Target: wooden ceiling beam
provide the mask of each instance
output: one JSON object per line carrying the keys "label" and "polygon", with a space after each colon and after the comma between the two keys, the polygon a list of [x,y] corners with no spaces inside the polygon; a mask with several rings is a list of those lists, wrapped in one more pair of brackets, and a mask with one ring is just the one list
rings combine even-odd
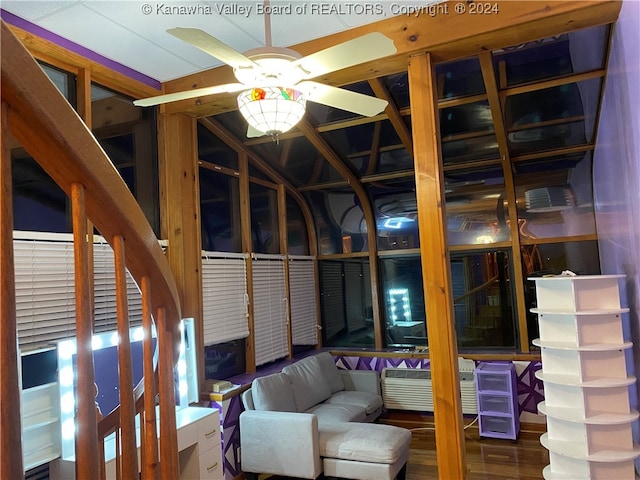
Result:
{"label": "wooden ceiling beam", "polygon": [[387,101],[389,105],[385,108],[385,112],[409,155],[413,156],[413,142],[410,130],[409,128],[403,119],[401,113],[395,104],[393,99],[387,87],[385,86],[380,78],[369,79],[369,83],[376,96]]}
{"label": "wooden ceiling beam", "polygon": [[[509,221],[512,246],[512,262],[514,278],[524,278],[521,255],[516,192],[513,175],[513,170],[510,156],[509,145],[503,110],[493,65],[493,59],[491,51],[480,53],[479,57],[482,75],[494,124],[494,129],[501,157],[508,208],[507,214]],[[520,351],[529,352],[529,341],[527,333],[527,315],[525,299],[524,285],[520,282],[515,282],[516,308],[517,313],[518,329],[520,333]]]}
{"label": "wooden ceiling beam", "polygon": [[[469,57],[480,53],[519,44],[592,26],[616,22],[622,3],[620,0],[569,0],[516,2],[503,0],[496,2],[498,13],[489,15],[455,14],[456,1],[445,2],[448,11],[447,15],[398,16],[289,47],[304,56],[371,32],[381,32],[393,40],[397,50],[395,55],[342,70],[318,77],[316,81],[336,86],[340,86],[405,71],[411,54],[428,51],[434,60],[440,62]],[[200,117],[238,109],[234,95],[214,95],[167,104],[167,113],[181,112]],[[222,66],[167,82],[163,85],[165,94],[236,81],[230,66]]]}

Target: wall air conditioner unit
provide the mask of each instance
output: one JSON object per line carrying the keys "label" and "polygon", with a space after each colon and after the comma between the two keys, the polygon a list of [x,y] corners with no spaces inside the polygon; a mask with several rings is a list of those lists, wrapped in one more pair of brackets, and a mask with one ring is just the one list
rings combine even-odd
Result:
{"label": "wall air conditioner unit", "polygon": [[[384,404],[385,408],[389,409],[433,412],[433,396],[430,369],[394,368],[386,368],[382,370],[381,381],[381,386]],[[458,357],[462,408],[463,414],[477,414],[477,402],[475,380],[475,361]]]}

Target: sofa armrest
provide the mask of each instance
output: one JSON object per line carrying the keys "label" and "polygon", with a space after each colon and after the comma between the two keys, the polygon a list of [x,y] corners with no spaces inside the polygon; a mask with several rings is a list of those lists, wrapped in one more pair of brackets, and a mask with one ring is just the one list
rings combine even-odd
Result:
{"label": "sofa armrest", "polygon": [[240,459],[242,472],[263,473],[308,479],[316,479],[322,471],[322,465],[319,450],[318,421],[316,415],[304,413],[268,411],[244,411],[240,416],[240,442],[241,446]]}
{"label": "sofa armrest", "polygon": [[380,377],[378,371],[368,370],[340,370],[345,386],[345,390],[363,391],[376,394],[381,396],[380,381]]}

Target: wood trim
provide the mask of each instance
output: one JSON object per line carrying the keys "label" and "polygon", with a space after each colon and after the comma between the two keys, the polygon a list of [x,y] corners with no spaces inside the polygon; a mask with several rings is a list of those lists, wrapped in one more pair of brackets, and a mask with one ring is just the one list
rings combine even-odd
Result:
{"label": "wood trim", "polygon": [[583,153],[595,150],[595,144],[582,144],[584,145],[579,145],[550,150],[529,154],[525,154],[512,157],[511,160],[514,163],[554,157],[554,156],[569,155]]}
{"label": "wood trim", "polygon": [[[238,154],[238,162],[240,174],[239,185],[240,216],[241,228],[241,238],[242,252],[251,254],[253,250],[251,226],[250,191],[249,176],[249,161],[247,152],[241,150]],[[249,255],[245,261],[247,282],[247,294],[249,299],[248,310],[248,322],[249,334],[245,341],[245,358],[246,370],[249,374],[256,372],[255,346],[255,337],[254,333],[255,327],[254,305],[252,260]]]}
{"label": "wood trim", "polygon": [[288,358],[293,358],[293,345],[292,330],[291,307],[291,294],[289,277],[290,275],[290,266],[287,258],[288,254],[288,240],[287,217],[286,194],[284,185],[280,184],[277,189],[277,201],[279,241],[279,252],[285,256],[284,266],[285,276],[285,281],[286,313],[288,353]]}
{"label": "wood trim", "polygon": [[427,325],[429,339],[435,414],[438,470],[440,479],[466,479],[466,469],[464,435],[460,394],[456,332],[454,326],[450,267],[444,206],[444,184],[439,135],[439,112],[437,105],[434,59],[429,53],[412,56],[409,66],[409,93],[414,110],[412,116],[412,131],[425,133],[413,137],[419,229]]}
{"label": "wood trim", "polygon": [[161,94],[159,90],[90,60],[53,43],[12,25],[7,26],[35,58],[75,74],[79,74],[83,70],[90,72],[92,80],[101,85],[117,91],[134,98],[142,98]]}
{"label": "wood trim", "polygon": [[462,97],[456,97],[449,99],[442,99],[438,101],[438,109],[444,109],[452,107],[470,104],[488,100],[486,94],[478,94]]}
{"label": "wood trim", "polygon": [[18,372],[17,324],[16,317],[14,259],[13,244],[13,214],[11,160],[11,155],[9,143],[8,104],[2,100],[0,118],[0,144],[1,148],[0,167],[0,281],[2,287],[0,291],[0,367],[2,382],[0,400],[2,407],[0,418],[0,478],[24,478],[23,459],[20,439],[22,435],[21,420],[21,397]]}
{"label": "wood trim", "polygon": [[606,74],[606,69],[598,69],[582,73],[564,76],[534,83],[507,88],[501,91],[500,90],[500,95],[509,96],[522,94],[547,89],[597,78],[603,78]]}
{"label": "wood trim", "polygon": [[179,477],[178,446],[175,407],[175,392],[174,367],[176,359],[173,345],[179,343],[177,339],[173,339],[174,332],[167,323],[166,311],[161,307],[156,312],[158,351],[158,387],[160,436],[161,480],[173,480]]}
{"label": "wood trim", "polygon": [[512,246],[511,253],[511,266],[514,271],[510,274],[514,284],[516,299],[516,308],[520,345],[521,351],[527,352],[529,348],[529,343],[527,324],[527,313],[524,288],[523,282],[518,280],[524,278],[521,253],[516,191],[513,176],[513,172],[505,123],[498,88],[495,77],[491,52],[483,52],[479,57],[481,69],[491,111],[499,149],[502,159],[504,182],[508,205],[509,226]]}
{"label": "wood trim", "polygon": [[202,304],[200,215],[196,127],[196,119],[183,115],[161,115],[159,119],[158,133],[159,137],[159,159],[160,209],[162,221],[162,236],[168,240],[167,256],[179,291],[184,318],[195,318],[197,368],[199,375],[199,385],[204,379],[204,346]]}
{"label": "wood trim", "polygon": [[[458,15],[454,13],[455,1],[449,1],[444,4],[449,11],[448,15],[397,16],[289,47],[304,56],[361,35],[376,31],[384,34],[393,40],[397,50],[395,55],[321,76],[315,80],[335,86],[339,86],[405,71],[410,56],[420,52],[429,51],[435,61],[447,61],[472,56],[482,52],[519,44],[592,26],[615,22],[621,7],[621,0],[573,0],[514,2],[507,0],[498,0],[499,15],[484,15],[481,19],[476,15]],[[182,112],[201,117],[238,109],[233,96],[217,95],[171,103],[167,112]],[[164,84],[165,92],[169,93],[236,81],[231,68],[224,66],[184,77]]]}
{"label": "wood trim", "polygon": [[560,237],[538,238],[533,239],[523,238],[520,245],[540,245],[560,243],[576,242],[593,241],[598,241],[598,235],[594,233],[594,234],[566,237]]}
{"label": "wood trim", "polygon": [[393,98],[388,90],[385,86],[380,78],[374,78],[369,81],[370,86],[377,97],[386,100],[389,105],[385,108],[385,112],[408,153],[413,157],[413,146],[411,133],[407,125],[404,121],[401,114],[395,104]]}

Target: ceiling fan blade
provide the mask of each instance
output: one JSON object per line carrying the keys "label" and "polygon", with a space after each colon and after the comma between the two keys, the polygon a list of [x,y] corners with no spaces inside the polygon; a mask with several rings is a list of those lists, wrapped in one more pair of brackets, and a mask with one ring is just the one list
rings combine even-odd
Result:
{"label": "ceiling fan blade", "polygon": [[205,87],[196,89],[150,97],[133,101],[134,105],[142,107],[152,106],[176,101],[189,99],[204,96],[225,93],[231,93],[250,88],[243,84],[239,83],[230,83],[209,87]]}
{"label": "ceiling fan blade", "polygon": [[394,54],[397,50],[392,40],[379,32],[373,32],[356,38],[303,57],[291,63],[290,68],[300,68],[304,74],[303,79],[310,79],[325,74]]}
{"label": "ceiling fan blade", "polygon": [[359,114],[364,116],[371,117],[380,113],[385,109],[388,104],[386,100],[319,83],[315,82],[308,81],[297,84],[308,92],[307,100]]}
{"label": "ceiling fan blade", "polygon": [[237,69],[254,68],[261,68],[260,66],[244,55],[212,36],[202,30],[194,28],[189,28],[178,27],[167,30],[168,33],[183,41],[192,45],[210,55]]}

